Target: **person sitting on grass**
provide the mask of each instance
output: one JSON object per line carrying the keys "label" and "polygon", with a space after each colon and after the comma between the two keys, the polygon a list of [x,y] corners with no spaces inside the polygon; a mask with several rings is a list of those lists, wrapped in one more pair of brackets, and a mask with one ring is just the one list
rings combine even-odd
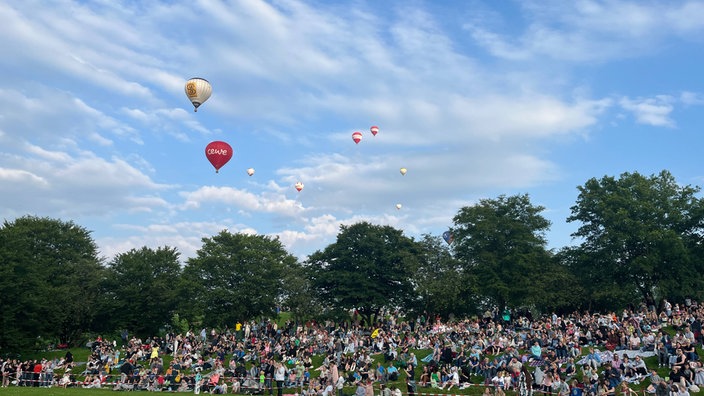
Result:
{"label": "person sitting on grass", "polygon": [[451,387],[458,386],[459,386],[460,382],[459,381],[459,375],[457,369],[457,367],[452,367],[450,372],[449,379],[439,388],[449,390],[453,388]]}
{"label": "person sitting on grass", "polygon": [[439,375],[437,370],[436,370],[432,372],[430,376],[430,383],[432,388],[440,388],[441,384],[442,385],[440,380]]}
{"label": "person sitting on grass", "polygon": [[392,364],[391,363],[387,369],[387,375],[388,381],[397,381],[399,377],[399,372],[397,368]]}

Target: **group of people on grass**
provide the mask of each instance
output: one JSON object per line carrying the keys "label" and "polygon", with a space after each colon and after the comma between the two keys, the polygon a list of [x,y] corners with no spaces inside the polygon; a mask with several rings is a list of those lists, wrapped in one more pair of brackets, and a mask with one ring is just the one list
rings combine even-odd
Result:
{"label": "group of people on grass", "polygon": [[[399,392],[398,381],[405,383],[404,392],[414,394],[420,386],[443,391],[465,388],[479,383],[496,393],[518,389],[527,382],[527,389],[561,395],[573,392],[598,396],[609,395],[649,376],[656,392],[655,377],[639,355],[656,354],[659,368],[669,367],[669,390],[704,385],[704,374],[695,348],[702,342],[701,320],[704,316],[704,307],[692,301],[681,305],[664,301],[661,310],[643,307],[618,313],[577,312],[567,315],[552,314],[538,318],[527,316],[503,317],[496,311],[486,313],[481,317],[448,322],[421,317],[414,321],[400,321],[397,315],[389,315],[374,326],[366,327],[354,321],[295,324],[290,321],[280,328],[274,321],[238,323],[230,329],[168,334],[143,340],[123,334],[122,345],[99,338],[92,343],[92,353],[83,371],[75,372],[72,357],[34,362],[7,359],[1,360],[3,387],[13,383],[22,386],[111,386],[115,389],[171,390],[216,393],[283,393],[283,389],[309,396],[340,394],[354,389],[357,396],[368,395],[376,389],[386,396]],[[313,356],[322,356],[323,364],[313,365]],[[427,350],[427,355],[417,357],[412,351]]]}

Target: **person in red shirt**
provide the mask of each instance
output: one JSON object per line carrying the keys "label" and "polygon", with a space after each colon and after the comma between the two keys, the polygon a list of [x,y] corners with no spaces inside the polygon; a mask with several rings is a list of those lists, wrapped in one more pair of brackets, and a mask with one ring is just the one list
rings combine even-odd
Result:
{"label": "person in red shirt", "polygon": [[34,360],[33,365],[33,379],[32,386],[37,387],[39,386],[40,377],[43,367],[42,363],[37,361],[38,360]]}

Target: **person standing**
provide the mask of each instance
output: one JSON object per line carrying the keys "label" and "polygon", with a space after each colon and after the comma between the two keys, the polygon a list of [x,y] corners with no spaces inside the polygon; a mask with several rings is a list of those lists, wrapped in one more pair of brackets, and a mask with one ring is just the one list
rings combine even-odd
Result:
{"label": "person standing", "polygon": [[277,386],[277,396],[283,396],[283,390],[286,373],[286,370],[282,362],[275,362],[275,369],[274,378],[276,382]]}
{"label": "person standing", "polygon": [[344,396],[343,390],[345,381],[345,379],[343,375],[339,375],[335,384],[337,395],[338,396]]}
{"label": "person standing", "polygon": [[408,364],[404,371],[405,371],[406,377],[407,392],[409,396],[415,396],[416,387],[414,366],[412,364]]}

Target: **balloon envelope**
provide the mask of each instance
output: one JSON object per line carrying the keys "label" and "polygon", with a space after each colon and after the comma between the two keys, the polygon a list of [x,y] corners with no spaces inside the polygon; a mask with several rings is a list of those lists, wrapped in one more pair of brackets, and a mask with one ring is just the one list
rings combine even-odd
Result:
{"label": "balloon envelope", "polygon": [[233,156],[233,152],[232,148],[228,143],[221,141],[213,141],[206,146],[205,153],[207,158],[210,162],[215,168],[217,173],[221,167],[225,165]]}
{"label": "balloon envelope", "polygon": [[248,168],[247,170],[247,174],[250,176],[252,176],[255,172],[254,168]]}
{"label": "balloon envelope", "polygon": [[362,139],[362,133],[360,132],[354,132],[352,135],[353,142],[354,141],[357,145]]}
{"label": "balloon envelope", "polygon": [[397,204],[396,205],[397,210],[400,210],[402,208],[402,204],[399,203]]}
{"label": "balloon envelope", "polygon": [[374,137],[375,135],[376,137],[376,135],[379,131],[379,127],[377,126],[372,126],[371,125],[370,130]]}
{"label": "balloon envelope", "polygon": [[296,190],[300,192],[304,187],[303,183],[299,182],[298,182],[293,186],[297,189]]}
{"label": "balloon envelope", "polygon": [[442,235],[442,236],[446,243],[451,244],[453,240],[453,236],[450,231],[445,231]]}
{"label": "balloon envelope", "polygon": [[404,175],[407,173],[407,169],[405,168],[400,168],[400,172],[403,176]]}
{"label": "balloon envelope", "polygon": [[185,87],[185,92],[194,107],[194,111],[197,111],[198,107],[204,103],[210,97],[212,92],[212,88],[209,82],[205,79],[196,77],[191,79],[186,82]]}

